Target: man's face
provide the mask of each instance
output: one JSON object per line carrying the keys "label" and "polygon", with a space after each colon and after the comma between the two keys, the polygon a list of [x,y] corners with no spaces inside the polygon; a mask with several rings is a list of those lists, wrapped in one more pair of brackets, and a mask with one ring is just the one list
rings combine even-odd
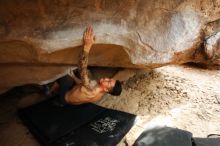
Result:
{"label": "man's face", "polygon": [[102,87],[106,92],[110,92],[115,85],[116,80],[108,78],[101,78],[99,81],[101,87],[102,85]]}

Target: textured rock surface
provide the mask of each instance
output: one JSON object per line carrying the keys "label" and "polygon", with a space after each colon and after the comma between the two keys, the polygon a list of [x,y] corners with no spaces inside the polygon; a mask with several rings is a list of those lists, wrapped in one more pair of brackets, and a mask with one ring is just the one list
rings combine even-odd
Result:
{"label": "textured rock surface", "polygon": [[207,56],[211,59],[216,61],[217,60],[220,58],[220,31],[218,32],[215,34],[214,34],[208,38],[207,39],[205,45],[205,49]]}
{"label": "textured rock surface", "polygon": [[[26,1],[14,0],[8,1],[0,1],[0,55],[1,70],[0,75],[5,81],[0,83],[0,90],[27,83],[39,83],[42,81],[53,79],[65,71],[68,67],[76,65],[83,31],[89,23],[94,26],[96,37],[96,44],[92,50],[89,63],[94,66],[126,67],[137,68],[153,68],[169,64],[179,64],[187,62],[219,63],[214,52],[218,53],[219,47],[218,43],[220,39],[211,39],[214,33],[218,37],[220,13],[220,4],[219,0],[171,0],[167,1],[163,0],[110,0],[86,0],[82,1],[76,0],[60,0],[56,1],[50,0],[45,1],[41,0]],[[210,41],[211,40],[213,45],[206,46]]]}

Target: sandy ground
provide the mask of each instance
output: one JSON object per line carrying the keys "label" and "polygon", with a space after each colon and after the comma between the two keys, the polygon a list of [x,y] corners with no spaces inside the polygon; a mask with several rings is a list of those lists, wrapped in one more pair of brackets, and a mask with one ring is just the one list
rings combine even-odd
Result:
{"label": "sandy ground", "polygon": [[[209,134],[214,133],[220,133],[220,89],[219,91],[220,83],[220,70],[210,70],[186,66],[167,66],[143,73],[143,70],[123,83],[123,91],[121,96],[115,97],[107,95],[100,101],[96,104],[103,106],[131,113],[138,115],[137,121],[135,125],[126,136],[124,140],[118,145],[121,146],[125,145],[125,140],[128,145],[132,145],[136,139],[144,129],[147,129],[158,126],[168,126],[180,128],[192,132],[194,137],[205,137]],[[0,101],[0,146],[37,146],[39,145],[35,140],[30,133],[22,124],[16,114],[16,107],[26,98],[30,98],[30,96],[23,97],[24,95],[16,90],[1,96]],[[31,103],[39,100],[39,96],[36,94],[32,94]]]}

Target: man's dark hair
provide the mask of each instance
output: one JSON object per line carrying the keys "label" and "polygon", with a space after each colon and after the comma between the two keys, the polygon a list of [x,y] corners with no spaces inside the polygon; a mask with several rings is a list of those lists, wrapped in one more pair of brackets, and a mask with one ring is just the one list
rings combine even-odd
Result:
{"label": "man's dark hair", "polygon": [[116,80],[115,85],[112,90],[109,94],[113,95],[114,96],[119,96],[120,95],[122,91],[122,87],[120,81],[118,80]]}

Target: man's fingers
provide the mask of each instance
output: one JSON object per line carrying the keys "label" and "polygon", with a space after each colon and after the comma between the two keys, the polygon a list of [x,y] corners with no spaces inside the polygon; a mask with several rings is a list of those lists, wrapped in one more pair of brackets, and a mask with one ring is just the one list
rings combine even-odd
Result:
{"label": "man's fingers", "polygon": [[88,32],[89,36],[93,36],[93,30],[92,26],[89,26],[88,28]]}
{"label": "man's fingers", "polygon": [[95,36],[93,34],[93,30],[92,26],[88,26],[85,31],[84,34],[83,39],[86,40],[90,40],[95,41]]}
{"label": "man's fingers", "polygon": [[88,37],[88,27],[84,33],[84,38],[87,39]]}
{"label": "man's fingers", "polygon": [[91,27],[89,25],[88,30],[88,35],[91,36]]}
{"label": "man's fingers", "polygon": [[84,32],[84,39],[86,37],[87,33],[86,29]]}
{"label": "man's fingers", "polygon": [[92,32],[91,27],[90,25],[89,27],[87,27],[84,33],[84,38],[89,38],[87,37],[91,36],[92,33],[90,32]]}

